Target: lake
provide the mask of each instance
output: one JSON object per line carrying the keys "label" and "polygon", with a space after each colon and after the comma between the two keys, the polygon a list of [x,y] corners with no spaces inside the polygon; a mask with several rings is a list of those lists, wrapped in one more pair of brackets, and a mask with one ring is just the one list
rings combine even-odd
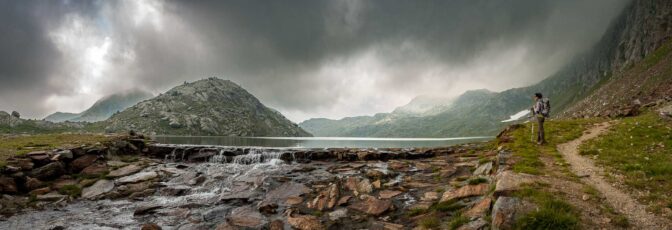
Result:
{"label": "lake", "polygon": [[155,136],[153,139],[160,143],[171,144],[215,145],[226,146],[246,146],[269,147],[286,147],[309,148],[396,148],[427,147],[433,147],[448,146],[465,143],[486,141],[492,139],[492,137],[465,137],[443,138],[370,138],[348,137],[240,137],[218,136]]}

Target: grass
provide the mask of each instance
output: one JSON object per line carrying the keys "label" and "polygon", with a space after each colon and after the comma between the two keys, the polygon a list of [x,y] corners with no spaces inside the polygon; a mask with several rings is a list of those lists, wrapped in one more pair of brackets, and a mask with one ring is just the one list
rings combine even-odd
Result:
{"label": "grass", "polygon": [[645,203],[650,203],[652,210],[657,212],[669,205],[669,201],[672,197],[672,122],[664,120],[656,114],[649,112],[636,117],[625,118],[611,127],[611,131],[580,146],[580,154],[596,159],[596,163],[617,174],[623,175],[623,183],[631,189],[642,191],[649,194],[639,199]]}
{"label": "grass", "polygon": [[477,177],[479,178],[473,178],[469,179],[467,183],[470,185],[475,185],[485,183],[489,182],[488,181],[487,179],[482,177]]}
{"label": "grass", "polygon": [[77,147],[83,145],[92,145],[99,142],[109,141],[111,138],[102,135],[88,134],[42,134],[38,135],[5,136],[0,136],[0,165],[4,165],[7,158],[19,154],[23,154],[34,151],[47,150],[51,150],[57,148]]}
{"label": "grass", "polygon": [[[599,121],[595,119],[581,119],[579,120],[547,120],[545,123],[545,135],[548,143],[540,146],[536,144],[536,139],[531,141],[531,123],[524,124],[523,127],[517,129],[512,132],[513,142],[505,143],[505,147],[512,150],[513,154],[516,158],[516,162],[513,166],[514,171],[520,173],[525,173],[538,175],[544,173],[544,164],[540,158],[543,155],[554,157],[557,159],[560,155],[556,149],[556,145],[570,141],[581,136],[583,132],[589,125]],[[536,132],[538,125],[534,122]]]}
{"label": "grass", "polygon": [[521,217],[516,223],[514,229],[569,229],[579,229],[579,217],[577,212],[573,206],[566,202],[557,198],[554,194],[544,191],[544,189],[537,186],[525,186],[524,188],[516,192],[514,195],[520,198],[529,200],[538,205],[539,207],[535,210],[528,213]]}
{"label": "grass", "polygon": [[430,209],[431,210],[442,212],[451,212],[456,211],[466,206],[455,201],[449,201],[447,202],[443,202],[437,203],[431,206]]}
{"label": "grass", "polygon": [[439,218],[435,215],[429,215],[419,220],[419,225],[426,229],[435,229],[439,227],[440,223],[440,222]]}
{"label": "grass", "polygon": [[59,193],[66,195],[68,195],[71,197],[78,197],[81,195],[82,189],[77,185],[65,185],[59,189]]}
{"label": "grass", "polygon": [[470,221],[469,218],[466,217],[461,215],[456,215],[458,216],[453,217],[449,223],[448,224],[449,229],[454,230],[467,223]]}

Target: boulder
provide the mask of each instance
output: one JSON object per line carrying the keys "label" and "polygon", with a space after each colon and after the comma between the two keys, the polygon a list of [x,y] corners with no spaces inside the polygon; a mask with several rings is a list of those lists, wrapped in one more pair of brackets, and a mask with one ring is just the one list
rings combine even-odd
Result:
{"label": "boulder", "polygon": [[146,223],[148,224],[144,224],[141,226],[141,230],[162,230],[162,228],[156,224],[152,223]]}
{"label": "boulder", "polygon": [[474,205],[466,212],[463,215],[470,218],[482,217],[486,215],[490,209],[491,203],[492,203],[492,199],[488,197],[486,197]]}
{"label": "boulder", "polygon": [[45,151],[34,151],[36,152],[31,152],[26,154],[27,157],[33,161],[33,163],[37,165],[37,166],[41,166],[49,163],[50,161],[51,163],[51,156]]}
{"label": "boulder", "polygon": [[460,188],[456,190],[446,191],[443,195],[440,201],[442,202],[446,202],[454,200],[468,197],[484,195],[487,191],[489,186],[488,184],[479,184],[477,185],[467,185]]}
{"label": "boulder", "polygon": [[80,157],[79,157],[70,163],[70,166],[73,172],[77,173],[94,163],[99,157],[99,156],[91,154],[86,154]]}
{"label": "boulder", "polygon": [[495,196],[509,195],[516,190],[520,189],[520,185],[525,184],[533,183],[535,181],[535,177],[529,174],[517,173],[510,171],[503,171],[498,177],[495,190]]}
{"label": "boulder", "polygon": [[55,190],[59,190],[64,187],[70,185],[76,185],[78,184],[77,180],[68,178],[59,178],[52,183],[51,187]]}
{"label": "boulder", "polygon": [[61,162],[53,162],[38,168],[32,170],[31,173],[33,176],[41,180],[51,180],[57,178],[65,173],[65,167],[63,163]]}
{"label": "boulder", "polygon": [[229,218],[229,223],[236,226],[251,228],[260,228],[267,223],[266,218],[259,212],[250,206],[242,206],[244,207],[239,207],[233,210],[232,210],[231,214]]}
{"label": "boulder", "polygon": [[493,230],[506,229],[512,229],[517,220],[525,214],[534,209],[533,205],[518,198],[502,196],[498,198],[493,206],[491,216],[492,220],[491,227]]}
{"label": "boulder", "polygon": [[105,180],[99,180],[91,186],[87,187],[82,190],[82,198],[89,199],[94,199],[106,193],[111,191],[114,187],[114,183],[113,181]]}
{"label": "boulder", "polygon": [[341,208],[339,209],[338,209],[329,213],[328,215],[330,220],[333,221],[337,221],[337,220],[348,216],[348,213],[346,208]]}
{"label": "boulder", "polygon": [[0,177],[0,192],[3,193],[17,193],[18,191],[16,183],[14,179],[15,178],[8,177],[3,175],[1,176]]}
{"label": "boulder", "polygon": [[484,218],[480,218],[475,220],[474,220],[457,228],[457,230],[483,230],[487,229],[488,222],[483,219]]}
{"label": "boulder", "polygon": [[401,191],[391,190],[384,190],[379,192],[379,198],[382,199],[389,199],[402,193]]}
{"label": "boulder", "polygon": [[83,175],[94,176],[98,176],[103,175],[108,172],[108,169],[106,164],[102,162],[99,162],[92,164],[85,168],[79,173]]}
{"label": "boulder", "polygon": [[291,214],[287,217],[287,221],[293,228],[301,230],[321,230],[326,228],[321,224],[319,219],[318,218],[314,216],[304,215],[298,215],[292,216]]}
{"label": "boulder", "polygon": [[31,159],[27,158],[11,158],[7,160],[7,165],[10,166],[19,168],[22,170],[29,170],[33,169],[34,165],[34,164]]}
{"label": "boulder", "polygon": [[45,188],[40,188],[32,190],[28,193],[31,195],[35,195],[34,196],[46,194],[52,191],[51,190],[49,187],[43,187]]}
{"label": "boulder", "polygon": [[46,186],[46,184],[40,180],[36,178],[30,177],[26,177],[25,187],[29,190],[32,190]]}
{"label": "boulder", "polygon": [[351,209],[352,209],[372,215],[377,216],[383,213],[392,207],[392,202],[389,200],[380,200],[373,197],[367,197],[369,198],[364,201],[359,201],[347,207]]}
{"label": "boulder", "polygon": [[131,164],[133,165],[128,165],[118,169],[112,171],[106,176],[113,177],[121,177],[136,173],[145,168],[136,164]]}
{"label": "boulder", "polygon": [[122,184],[135,183],[150,180],[158,177],[157,173],[153,171],[149,171],[147,172],[142,172],[127,176],[117,179],[117,183]]}
{"label": "boulder", "polygon": [[488,162],[483,164],[482,164],[475,169],[477,170],[474,170],[473,175],[489,175],[493,167],[493,162]]}

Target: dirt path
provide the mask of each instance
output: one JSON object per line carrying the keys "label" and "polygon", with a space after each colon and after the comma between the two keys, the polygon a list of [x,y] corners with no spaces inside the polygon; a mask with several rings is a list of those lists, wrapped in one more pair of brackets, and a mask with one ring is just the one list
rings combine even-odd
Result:
{"label": "dirt path", "polygon": [[608,203],[617,210],[625,215],[634,229],[663,229],[670,228],[672,224],[667,220],[649,213],[645,210],[646,206],[641,204],[624,192],[619,190],[607,182],[604,178],[604,170],[596,166],[591,159],[580,156],[578,149],[583,142],[596,137],[606,132],[611,124],[606,122],[596,125],[588,130],[579,138],[574,140],[557,146],[559,152],[563,155],[565,159],[571,166],[573,172],[577,175],[581,177],[584,182],[593,186],[605,196]]}

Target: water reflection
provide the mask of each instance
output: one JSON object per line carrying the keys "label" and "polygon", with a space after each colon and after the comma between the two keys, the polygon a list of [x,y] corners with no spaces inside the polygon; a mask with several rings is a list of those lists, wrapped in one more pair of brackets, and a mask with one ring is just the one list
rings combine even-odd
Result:
{"label": "water reflection", "polygon": [[248,146],[271,147],[288,147],[311,148],[337,148],[341,147],[360,148],[395,148],[418,147],[430,147],[447,146],[464,143],[486,141],[493,137],[469,137],[447,138],[367,138],[345,137],[239,137],[217,136],[155,136],[154,139],[160,143],[173,144],[215,145],[228,146]]}

